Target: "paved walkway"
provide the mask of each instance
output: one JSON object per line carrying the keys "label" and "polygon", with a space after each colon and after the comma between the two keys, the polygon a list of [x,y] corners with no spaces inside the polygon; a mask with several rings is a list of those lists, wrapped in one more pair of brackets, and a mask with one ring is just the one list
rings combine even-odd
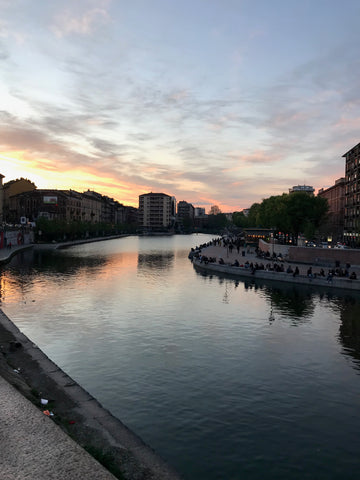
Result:
{"label": "paved walkway", "polygon": [[0,479],[5,480],[23,480],[28,479],[45,480],[60,479],[73,480],[78,479],[85,480],[115,480],[114,476],[110,473],[57,426],[52,419],[43,413],[5,380],[0,376]]}
{"label": "paved walkway", "polygon": [[[274,263],[274,261],[257,257],[253,248],[249,249],[240,248],[239,253],[235,247],[231,253],[227,247],[215,245],[217,246],[210,246],[202,249],[202,253],[209,257],[216,257],[217,262],[221,256],[226,264],[232,264],[237,259],[241,265],[247,261],[255,263],[262,263],[265,265],[269,263]],[[315,265],[315,266],[310,263],[307,264],[284,261],[284,265],[285,271],[289,264],[290,264],[294,270],[295,266],[298,266],[300,275],[307,275],[308,269],[311,265],[313,273],[318,273],[322,267],[327,275],[329,268]],[[354,271],[357,275],[357,278],[360,279],[360,266],[357,265],[350,268],[350,273]],[[241,255],[244,250],[245,252],[245,257]]]}

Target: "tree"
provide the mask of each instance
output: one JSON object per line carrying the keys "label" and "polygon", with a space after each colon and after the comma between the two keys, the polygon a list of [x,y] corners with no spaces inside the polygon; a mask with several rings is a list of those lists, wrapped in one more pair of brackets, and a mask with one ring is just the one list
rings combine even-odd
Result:
{"label": "tree", "polygon": [[222,213],[219,207],[220,206],[215,205],[211,206],[211,207],[209,211],[209,215],[217,215]]}
{"label": "tree", "polygon": [[313,237],[316,230],[326,221],[328,209],[328,205],[327,200],[321,197],[311,196],[304,192],[295,192],[290,194],[285,194],[277,196],[273,196],[263,200],[260,204],[256,203],[251,206],[248,217],[249,226],[256,227],[270,228],[291,234],[296,238],[301,232],[309,239]]}
{"label": "tree", "polygon": [[208,229],[212,231],[217,233],[224,229],[227,226],[228,222],[225,214],[221,213],[220,214],[214,215],[208,215],[206,224],[207,228]]}
{"label": "tree", "polygon": [[232,221],[234,225],[241,228],[245,228],[249,226],[249,224],[248,217],[242,212],[234,212],[232,215]]}

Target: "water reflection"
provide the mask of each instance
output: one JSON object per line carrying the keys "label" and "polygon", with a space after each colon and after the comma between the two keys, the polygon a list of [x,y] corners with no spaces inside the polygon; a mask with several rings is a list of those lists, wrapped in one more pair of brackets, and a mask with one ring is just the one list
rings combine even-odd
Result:
{"label": "water reflection", "polygon": [[[207,240],[178,236],[166,239],[131,238],[58,252],[42,252],[31,258],[19,258],[6,266],[1,275],[1,292],[5,291],[4,310],[45,352],[172,464],[188,479],[251,478],[275,479],[284,478],[333,478],[334,467],[340,472],[338,478],[350,478],[359,466],[358,456],[360,420],[357,415],[360,386],[358,374],[360,355],[360,300],[337,292],[306,287],[200,274],[194,270],[186,255],[191,247]],[[340,417],[343,424],[340,432],[337,424]]]}
{"label": "water reflection", "polygon": [[154,269],[159,270],[168,270],[169,268],[173,268],[174,264],[174,257],[175,259],[174,253],[170,252],[163,253],[139,253],[138,258],[138,270],[145,270],[149,269],[154,270]]}
{"label": "water reflection", "polygon": [[360,369],[360,302],[355,298],[348,297],[341,302],[340,309],[340,315],[341,323],[339,333],[339,338],[343,346],[343,353],[351,357],[355,361],[354,364],[356,368]]}
{"label": "water reflection", "polygon": [[220,286],[225,287],[223,298],[223,303],[229,303],[231,296],[231,290],[236,289],[242,284],[245,291],[253,291],[257,292],[266,298],[270,307],[269,320],[274,321],[276,313],[289,318],[294,326],[295,325],[310,319],[314,312],[316,299],[318,298],[318,294],[306,286],[271,282],[270,284],[261,280],[235,279],[225,275],[218,275],[208,274],[202,271],[197,273],[208,280],[217,282]]}

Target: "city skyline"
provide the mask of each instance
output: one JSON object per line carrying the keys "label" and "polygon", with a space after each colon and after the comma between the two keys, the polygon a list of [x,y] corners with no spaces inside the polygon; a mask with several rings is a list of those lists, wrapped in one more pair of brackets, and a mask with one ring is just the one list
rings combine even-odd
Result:
{"label": "city skyline", "polygon": [[25,0],[1,0],[0,5],[0,60],[1,64],[0,171],[5,177],[4,182],[25,176],[40,188],[95,190],[124,204],[137,206],[139,195],[146,192],[162,192],[209,210],[211,205],[219,205],[222,211],[239,211],[269,196],[287,193],[289,188],[298,184],[312,185],[316,189],[329,187],[345,173],[343,154],[359,142],[359,114],[358,81],[360,70],[357,48],[360,36],[357,24],[360,6],[355,0],[314,2],[227,0],[222,2],[188,1],[183,2],[134,0],[130,3],[107,0],[54,1],[50,4]]}

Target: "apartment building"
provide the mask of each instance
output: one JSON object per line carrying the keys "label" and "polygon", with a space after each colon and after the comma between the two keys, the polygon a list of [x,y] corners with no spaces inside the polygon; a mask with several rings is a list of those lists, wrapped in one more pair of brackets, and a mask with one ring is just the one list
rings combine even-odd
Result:
{"label": "apartment building", "polygon": [[344,230],[344,240],[348,243],[354,246],[360,244],[360,143],[359,143],[343,155],[345,159],[345,207]]}
{"label": "apartment building", "polygon": [[152,232],[160,232],[172,230],[175,222],[176,206],[176,198],[163,193],[155,193],[151,192],[139,196],[139,205],[138,216],[139,226],[143,231]]}
{"label": "apartment building", "polygon": [[326,189],[322,188],[318,190],[318,196],[326,199],[329,205],[328,218],[326,223],[322,228],[325,235],[332,238],[332,241],[342,241],[343,237],[344,225],[345,203],[345,178],[343,177],[336,180],[334,185]]}
{"label": "apartment building", "polygon": [[192,204],[185,201],[179,201],[177,205],[177,216],[179,220],[186,218],[192,220],[194,219],[195,213],[195,209],[193,205]]}
{"label": "apartment building", "polygon": [[289,189],[289,193],[295,193],[299,192],[306,193],[310,195],[313,195],[315,191],[314,187],[313,186],[303,185],[296,185]]}

